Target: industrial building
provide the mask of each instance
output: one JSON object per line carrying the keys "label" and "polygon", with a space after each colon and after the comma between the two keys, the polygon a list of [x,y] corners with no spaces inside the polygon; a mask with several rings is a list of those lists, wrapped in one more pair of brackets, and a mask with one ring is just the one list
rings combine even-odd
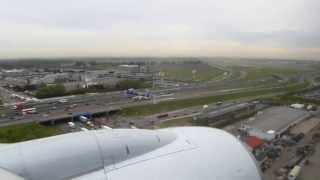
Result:
{"label": "industrial building", "polygon": [[276,106],[278,107],[273,107],[265,109],[265,110],[260,112],[255,116],[251,118],[243,124],[243,126],[240,130],[244,131],[250,136],[254,136],[267,141],[270,141],[280,136],[291,127],[304,120],[312,116],[310,113],[304,110],[291,108],[286,106]]}
{"label": "industrial building", "polygon": [[194,117],[193,119],[193,123],[194,125],[207,126],[214,126],[219,124],[220,123],[225,122],[229,120],[240,118],[248,115],[254,113],[256,108],[256,104],[252,103],[242,103],[238,104],[234,104],[219,108],[219,109],[213,111],[205,112],[201,113],[201,114]]}

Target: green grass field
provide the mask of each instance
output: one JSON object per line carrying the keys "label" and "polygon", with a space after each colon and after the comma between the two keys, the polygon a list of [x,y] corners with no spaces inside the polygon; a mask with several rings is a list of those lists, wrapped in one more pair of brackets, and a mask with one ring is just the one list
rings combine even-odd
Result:
{"label": "green grass field", "polygon": [[307,99],[299,95],[314,91],[320,89],[320,86],[313,86],[315,87],[311,87],[301,90],[293,91],[289,93],[287,93],[281,96],[277,96],[269,98],[266,98],[267,101],[270,101],[276,104],[291,104],[296,103],[309,104],[320,105],[320,101],[319,101],[315,99]]}
{"label": "green grass field", "polygon": [[120,112],[124,116],[136,116],[149,115],[164,112],[181,109],[199,105],[208,104],[220,101],[233,100],[241,98],[250,97],[255,97],[263,95],[267,95],[275,93],[295,91],[296,90],[304,88],[308,86],[308,82],[304,84],[294,85],[278,88],[271,89],[253,90],[246,91],[229,94],[214,96],[198,97],[186,99],[181,99],[162,102],[155,104],[149,104],[139,105],[125,108]]}
{"label": "green grass field", "polygon": [[253,80],[260,79],[268,77],[275,75],[278,75],[288,77],[292,77],[301,75],[304,71],[302,70],[291,68],[286,68],[280,67],[282,68],[270,67],[247,67],[243,68],[243,66],[241,69],[246,72],[246,76],[245,79],[248,80]]}
{"label": "green grass field", "polygon": [[[223,74],[225,72],[215,67],[206,64],[200,63],[202,64],[165,64],[161,65],[161,71],[164,72],[164,76],[166,79],[182,81],[208,81],[214,79],[218,76]],[[196,72],[194,76],[192,72],[194,69]]]}
{"label": "green grass field", "polygon": [[12,143],[25,141],[35,139],[47,137],[60,134],[62,133],[58,128],[52,127],[48,127],[40,125],[36,123],[27,123],[25,124],[13,125],[0,128],[0,142],[3,143]]}

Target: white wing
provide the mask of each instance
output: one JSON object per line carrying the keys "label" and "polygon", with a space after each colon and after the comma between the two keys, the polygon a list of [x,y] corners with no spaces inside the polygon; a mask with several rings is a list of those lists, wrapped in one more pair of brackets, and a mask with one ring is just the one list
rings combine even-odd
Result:
{"label": "white wing", "polygon": [[3,180],[25,180],[25,179],[18,176],[10,172],[0,168],[0,179]]}

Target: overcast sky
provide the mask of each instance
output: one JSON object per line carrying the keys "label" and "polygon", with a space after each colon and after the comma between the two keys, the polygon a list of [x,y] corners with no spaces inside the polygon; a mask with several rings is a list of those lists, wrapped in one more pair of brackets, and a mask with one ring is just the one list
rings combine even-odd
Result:
{"label": "overcast sky", "polygon": [[315,0],[0,0],[0,58],[29,57],[96,56],[201,56],[258,57],[320,59],[320,0]]}

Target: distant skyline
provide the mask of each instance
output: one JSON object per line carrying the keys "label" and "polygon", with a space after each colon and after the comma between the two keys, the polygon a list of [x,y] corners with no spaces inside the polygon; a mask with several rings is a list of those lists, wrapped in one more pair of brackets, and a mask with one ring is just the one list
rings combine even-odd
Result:
{"label": "distant skyline", "polygon": [[0,0],[0,59],[12,58],[55,57],[89,57],[132,56],[158,56],[162,57],[171,56],[236,57],[298,59],[309,59],[320,60],[320,23],[318,19],[320,0],[222,0],[126,0],[57,0],[53,1],[33,0],[24,1],[18,0]]}

